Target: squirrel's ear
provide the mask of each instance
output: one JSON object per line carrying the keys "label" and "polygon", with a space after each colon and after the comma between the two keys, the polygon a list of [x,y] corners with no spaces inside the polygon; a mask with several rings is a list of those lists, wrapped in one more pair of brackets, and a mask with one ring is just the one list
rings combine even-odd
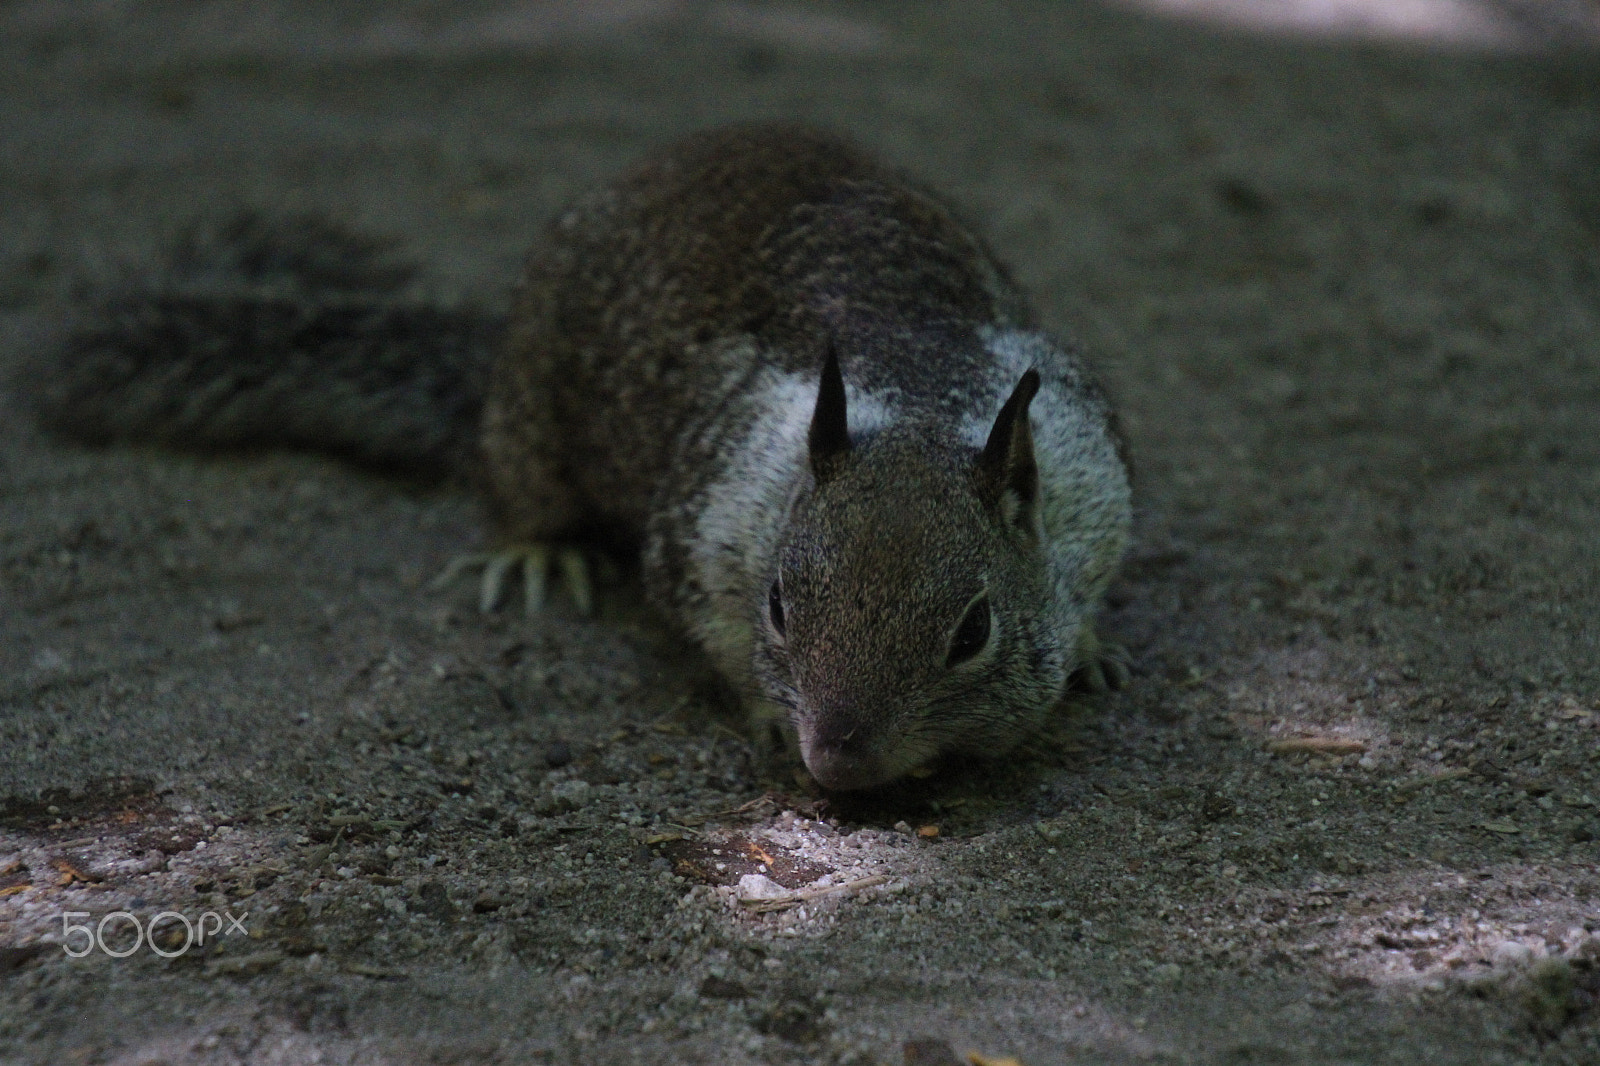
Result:
{"label": "squirrel's ear", "polygon": [[817,400],[809,430],[808,439],[810,462],[814,476],[821,478],[829,468],[851,448],[848,430],[845,389],[835,347],[830,343],[822,370]]}
{"label": "squirrel's ear", "polygon": [[1038,370],[1029,368],[999,412],[977,464],[976,473],[979,496],[987,506],[998,510],[1004,519],[1025,530],[1032,531],[1036,523],[1039,476],[1034,454],[1029,407],[1040,385]]}

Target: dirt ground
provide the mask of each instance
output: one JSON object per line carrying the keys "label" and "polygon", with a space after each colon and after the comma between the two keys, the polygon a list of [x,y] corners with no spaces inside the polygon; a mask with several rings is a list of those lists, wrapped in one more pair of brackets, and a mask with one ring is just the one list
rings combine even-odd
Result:
{"label": "dirt ground", "polygon": [[638,615],[636,587],[614,584],[600,617],[478,615],[467,590],[430,591],[431,575],[483,539],[474,501],[294,454],[212,457],[54,442],[31,426],[22,379],[0,413],[0,1060],[9,1063],[949,1063],[948,1049],[1026,1063],[1600,1063],[1600,53],[1276,42],[1065,3],[454,3],[13,3],[0,7],[0,357],[11,367],[59,337],[83,279],[149,257],[183,223],[244,207],[321,213],[405,241],[441,300],[502,301],[524,247],[563,201],[672,135],[742,117],[799,117],[851,133],[951,194],[1015,266],[1056,328],[1081,339],[1118,401],[1137,464],[1138,541],[1104,619],[1134,662],[1127,689],[1074,706],[1026,752],[866,797],[820,797],[757,762],[732,716],[698,698],[682,653]]}

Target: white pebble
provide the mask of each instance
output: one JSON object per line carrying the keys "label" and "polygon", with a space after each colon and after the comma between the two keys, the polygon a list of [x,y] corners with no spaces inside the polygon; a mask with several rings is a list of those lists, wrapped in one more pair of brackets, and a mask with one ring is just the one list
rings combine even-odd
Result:
{"label": "white pebble", "polygon": [[767,900],[787,897],[790,893],[787,889],[761,874],[752,873],[743,875],[738,882],[738,895],[741,900]]}

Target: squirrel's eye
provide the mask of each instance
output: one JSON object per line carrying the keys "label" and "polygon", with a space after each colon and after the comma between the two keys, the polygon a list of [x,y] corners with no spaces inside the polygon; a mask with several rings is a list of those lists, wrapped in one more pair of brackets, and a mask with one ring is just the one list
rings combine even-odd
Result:
{"label": "squirrel's eye", "polygon": [[772,627],[780,637],[785,635],[785,620],[780,583],[774,580],[769,593],[769,616]]}
{"label": "squirrel's eye", "polygon": [[980,595],[968,608],[951,640],[946,661],[946,668],[953,667],[976,656],[988,642],[991,630],[991,612],[987,595]]}

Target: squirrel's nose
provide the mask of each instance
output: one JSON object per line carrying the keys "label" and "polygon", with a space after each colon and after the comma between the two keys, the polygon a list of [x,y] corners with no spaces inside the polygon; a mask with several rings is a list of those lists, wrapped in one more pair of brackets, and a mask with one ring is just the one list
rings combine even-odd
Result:
{"label": "squirrel's nose", "polygon": [[820,715],[809,729],[801,729],[801,752],[807,768],[823,787],[838,790],[860,789],[883,783],[881,746],[874,730],[857,715],[835,712]]}
{"label": "squirrel's nose", "polygon": [[815,743],[820,747],[843,754],[855,754],[865,749],[868,731],[862,722],[855,715],[834,713],[825,716],[814,726],[813,735]]}

